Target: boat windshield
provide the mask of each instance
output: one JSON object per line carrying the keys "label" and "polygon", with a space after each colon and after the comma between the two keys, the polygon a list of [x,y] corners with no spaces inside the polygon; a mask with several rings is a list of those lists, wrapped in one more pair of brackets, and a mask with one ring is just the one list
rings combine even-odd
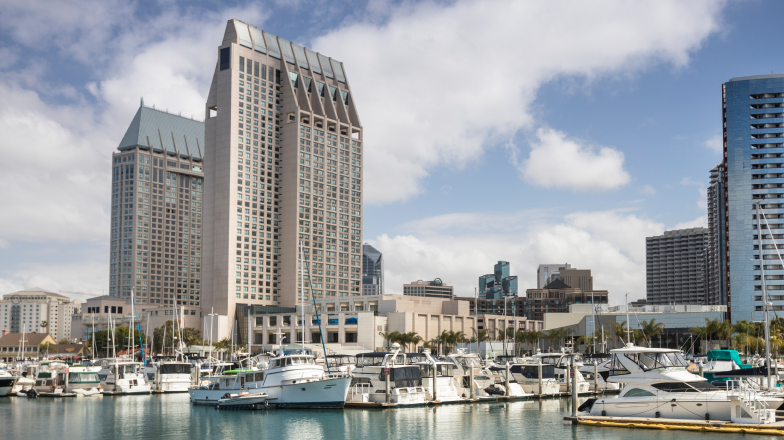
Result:
{"label": "boat windshield", "polygon": [[[437,364],[437,377],[452,377],[453,375],[454,365],[441,364]],[[422,377],[433,377],[433,369],[431,364],[420,364],[419,367]]]}
{"label": "boat windshield", "polygon": [[547,356],[543,357],[540,357],[541,361],[542,364],[553,365],[557,365],[560,359],[560,356]]}
{"label": "boat windshield", "polygon": [[639,365],[642,369],[647,371],[656,369],[678,367],[687,367],[687,363],[680,353],[671,352],[665,353],[639,352],[641,353],[627,353],[625,356]]}
{"label": "boat windshield", "polygon": [[95,383],[100,382],[97,373],[69,373],[68,377],[69,383],[88,383],[92,382]]}
{"label": "boat windshield", "polygon": [[458,357],[460,358],[456,358],[457,362],[464,367],[481,367],[481,364],[477,358],[473,357]]}
{"label": "boat windshield", "polygon": [[707,382],[676,382],[672,383],[659,383],[651,384],[651,386],[659,390],[669,392],[685,392],[694,393],[716,391],[720,390],[719,388]]}
{"label": "boat windshield", "polygon": [[315,364],[315,360],[313,358],[305,357],[288,357],[290,358],[286,358],[286,365],[290,365],[311,364]]}

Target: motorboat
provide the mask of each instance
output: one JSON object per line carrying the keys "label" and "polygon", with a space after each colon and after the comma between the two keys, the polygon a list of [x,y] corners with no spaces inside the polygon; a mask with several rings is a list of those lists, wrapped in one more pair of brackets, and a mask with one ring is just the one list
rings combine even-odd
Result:
{"label": "motorboat", "polygon": [[216,405],[217,409],[257,409],[267,407],[270,401],[276,399],[268,397],[268,394],[260,392],[258,393],[247,393],[234,394],[226,393],[223,398],[219,399]]}
{"label": "motorboat", "polygon": [[425,349],[420,353],[406,355],[406,362],[410,365],[416,365],[420,370],[420,375],[422,379],[422,385],[425,391],[425,397],[426,401],[436,403],[447,403],[460,402],[466,400],[462,395],[463,394],[458,388],[455,378],[455,366],[453,362],[449,361],[442,361],[432,357],[429,350]]}
{"label": "motorboat", "polygon": [[[710,350],[707,355],[707,360],[703,366],[703,376],[710,382],[731,380],[726,374],[741,370],[749,370],[755,367],[752,365],[742,364],[740,358],[739,353],[735,350]],[[715,375],[723,372],[723,378]]]}
{"label": "motorboat", "polygon": [[18,378],[5,370],[0,370],[0,397],[2,397],[10,395]]}
{"label": "motorboat", "polygon": [[327,374],[321,365],[316,364],[314,356],[301,354],[284,354],[281,346],[280,355],[271,359],[269,367],[263,370],[256,369],[228,370],[219,375],[201,378],[201,383],[188,389],[192,404],[217,405],[219,399],[223,398],[226,393],[266,393],[270,398],[274,398],[276,406],[295,408],[342,408],[345,404],[352,378],[343,374]]}
{"label": "motorboat", "polygon": [[482,364],[482,359],[478,354],[472,353],[468,353],[466,349],[462,348],[458,348],[456,353],[448,354],[446,359],[454,364],[454,378],[458,387],[458,391],[463,398],[469,398],[473,395],[474,399],[495,399],[496,395],[491,391],[495,389],[496,382],[492,372],[491,374]]}
{"label": "motorboat", "polygon": [[196,380],[196,376],[193,365],[188,362],[179,362],[175,359],[171,357],[157,357],[148,365],[141,369],[153,390],[166,393],[187,392],[189,387],[193,385]]}
{"label": "motorboat", "polygon": [[586,356],[584,364],[579,370],[585,380],[589,383],[591,391],[595,393],[606,391],[616,392],[620,389],[619,384],[607,382],[600,372],[608,371],[611,358],[610,354],[601,353],[588,356]]}
{"label": "motorboat", "polygon": [[555,366],[554,374],[559,384],[559,393],[567,393],[571,392],[572,382],[571,372],[572,365],[576,365],[578,369],[576,373],[577,377],[577,388],[578,394],[586,394],[590,393],[590,383],[586,381],[579,369],[583,366],[581,354],[571,353],[567,351],[563,351],[559,353],[536,353],[533,357],[533,363],[540,363]]}
{"label": "motorboat", "polygon": [[556,377],[554,365],[534,363],[527,363],[510,365],[510,373],[515,382],[520,385],[524,392],[531,395],[548,396],[554,396],[560,394],[560,385]]}
{"label": "motorboat", "polygon": [[145,379],[145,374],[141,371],[143,363],[123,358],[117,358],[113,359],[104,359],[101,364],[102,368],[98,373],[104,392],[114,392],[118,391],[124,394],[150,394],[152,389]]}
{"label": "motorboat", "polygon": [[711,384],[704,378],[686,371],[687,363],[678,349],[643,348],[628,344],[623,348],[611,350],[612,357],[608,371],[602,373],[608,382],[625,384],[618,397],[589,399],[580,407],[580,411],[587,411],[593,416],[658,418],[731,421],[735,423],[750,423],[757,424],[772,423],[776,421],[775,413],[784,399],[763,395],[744,380],[727,382],[732,388],[719,388]]}
{"label": "motorboat", "polygon": [[[407,355],[401,352],[400,344],[394,343],[389,353],[378,352],[358,354],[354,357],[355,361],[351,386],[347,401],[356,403],[360,402],[387,403],[387,378],[389,381],[389,402],[401,406],[409,406],[422,405],[426,403],[426,394],[419,366],[406,364]],[[337,358],[333,364],[339,368],[346,359]],[[333,363],[332,356],[328,356],[327,363],[332,368]]]}

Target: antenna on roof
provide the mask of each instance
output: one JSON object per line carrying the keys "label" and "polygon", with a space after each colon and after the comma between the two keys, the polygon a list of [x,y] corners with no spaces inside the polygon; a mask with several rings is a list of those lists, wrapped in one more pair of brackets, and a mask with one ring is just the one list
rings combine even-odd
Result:
{"label": "antenna on roof", "polygon": [[140,107],[144,107],[144,104],[143,97],[141,97],[140,102]]}

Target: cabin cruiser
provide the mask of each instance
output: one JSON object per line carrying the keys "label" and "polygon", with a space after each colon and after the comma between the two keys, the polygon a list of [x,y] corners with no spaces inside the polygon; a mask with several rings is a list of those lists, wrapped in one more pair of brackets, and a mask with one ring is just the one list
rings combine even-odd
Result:
{"label": "cabin cruiser", "polygon": [[[473,388],[473,397],[476,399],[492,399],[496,398],[495,393],[491,394],[495,388],[496,381],[492,373],[482,366],[482,359],[478,354],[472,353],[467,353],[466,349],[462,348],[458,348],[456,353],[448,354],[446,359],[455,365],[454,376],[458,386],[458,391],[463,398],[470,398],[472,394],[471,391]],[[473,383],[471,383],[471,374],[473,371]]]}
{"label": "cabin cruiser", "polygon": [[217,405],[218,400],[234,394],[251,393],[266,393],[269,399],[275,399],[274,404],[280,407],[301,408],[342,408],[345,404],[352,378],[342,374],[326,374],[322,366],[316,364],[314,356],[302,354],[285,354],[281,345],[278,357],[271,358],[268,368],[263,370],[255,369],[229,370],[220,375],[203,378],[199,386],[188,388],[192,404]]}
{"label": "cabin cruiser", "polygon": [[586,356],[585,363],[579,370],[585,380],[589,383],[591,391],[596,393],[606,391],[618,391],[620,388],[620,384],[607,382],[604,378],[601,373],[609,370],[611,355],[602,353],[589,356],[591,357]]}
{"label": "cabin cruiser", "polygon": [[190,362],[179,362],[173,357],[168,356],[164,357],[155,357],[152,362],[141,370],[146,375],[146,379],[151,386],[153,390],[169,393],[178,392],[187,392],[189,387],[193,385],[196,379],[196,375],[192,373],[193,367]]}
{"label": "cabin cruiser", "polygon": [[151,391],[151,387],[145,380],[145,375],[142,371],[143,363],[124,358],[102,359],[102,368],[98,373],[104,392],[114,392],[118,391],[124,394],[149,394]]}
{"label": "cabin cruiser", "polygon": [[533,357],[533,362],[548,365],[553,365],[555,368],[554,373],[559,385],[559,392],[564,393],[571,392],[572,380],[569,372],[573,363],[577,366],[577,388],[578,394],[590,393],[590,383],[586,381],[579,369],[583,366],[581,355],[576,353],[562,352],[560,353],[536,353]]}
{"label": "cabin cruiser", "polygon": [[560,384],[556,378],[554,365],[533,363],[525,363],[521,364],[515,364],[510,366],[510,373],[515,382],[520,385],[524,393],[542,396],[552,396],[560,394]]}
{"label": "cabin cruiser", "polygon": [[[710,350],[707,355],[707,361],[703,366],[703,375],[709,382],[720,381],[726,381],[731,378],[726,374],[739,370],[750,370],[754,368],[753,365],[745,365],[741,363],[739,353],[735,350]],[[723,372],[723,377],[715,376]]]}
{"label": "cabin cruiser", "polygon": [[0,370],[0,397],[6,396],[11,394],[15,384],[18,378],[5,370]]}
{"label": "cabin cruiser", "polygon": [[581,412],[587,410],[593,416],[662,418],[701,420],[718,420],[758,424],[775,422],[775,412],[784,400],[766,396],[753,389],[745,381],[729,382],[733,389],[721,389],[707,382],[705,378],[692,374],[686,370],[687,363],[679,350],[636,347],[630,343],[624,348],[611,350],[612,357],[608,371],[604,372],[608,382],[626,384],[617,398],[588,399],[580,408]]}
{"label": "cabin cruiser", "polygon": [[449,361],[441,361],[433,358],[430,354],[430,350],[426,349],[419,353],[406,355],[406,364],[419,366],[422,384],[426,394],[425,397],[428,402],[448,403],[453,402],[459,402],[466,399],[458,389],[455,376],[455,366],[453,362]]}
{"label": "cabin cruiser", "polygon": [[[389,380],[389,403],[403,406],[422,405],[426,403],[426,394],[423,384],[420,367],[406,364],[407,355],[402,353],[399,343],[393,343],[389,353],[369,353],[359,354],[353,359],[355,361],[351,386],[348,397],[348,402],[364,402],[385,403],[387,396],[387,377]],[[330,368],[344,366],[347,359],[338,357],[333,362],[333,356],[329,356],[327,362]]]}

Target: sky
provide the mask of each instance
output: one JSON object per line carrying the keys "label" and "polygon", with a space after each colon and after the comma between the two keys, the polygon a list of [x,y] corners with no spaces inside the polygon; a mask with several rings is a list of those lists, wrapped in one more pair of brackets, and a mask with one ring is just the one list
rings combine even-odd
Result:
{"label": "sky", "polygon": [[456,295],[473,297],[478,278],[500,260],[508,261],[521,289],[535,288],[538,264],[561,263],[592,270],[595,288],[609,290],[612,304],[645,297],[645,238],[673,229],[707,226],[706,198],[710,169],[721,161],[721,84],[734,77],[784,72],[777,44],[784,3],[773,1],[519,1],[222,1],[39,0],[32,2],[0,0],[0,189],[0,295],[35,286],[53,291],[106,293],[109,280],[110,159],[140,103],[203,120],[204,105],[227,19],[236,18],[342,61],[363,126],[365,142],[364,240],[384,253],[386,293],[401,293],[404,282],[439,278],[454,286]]}

